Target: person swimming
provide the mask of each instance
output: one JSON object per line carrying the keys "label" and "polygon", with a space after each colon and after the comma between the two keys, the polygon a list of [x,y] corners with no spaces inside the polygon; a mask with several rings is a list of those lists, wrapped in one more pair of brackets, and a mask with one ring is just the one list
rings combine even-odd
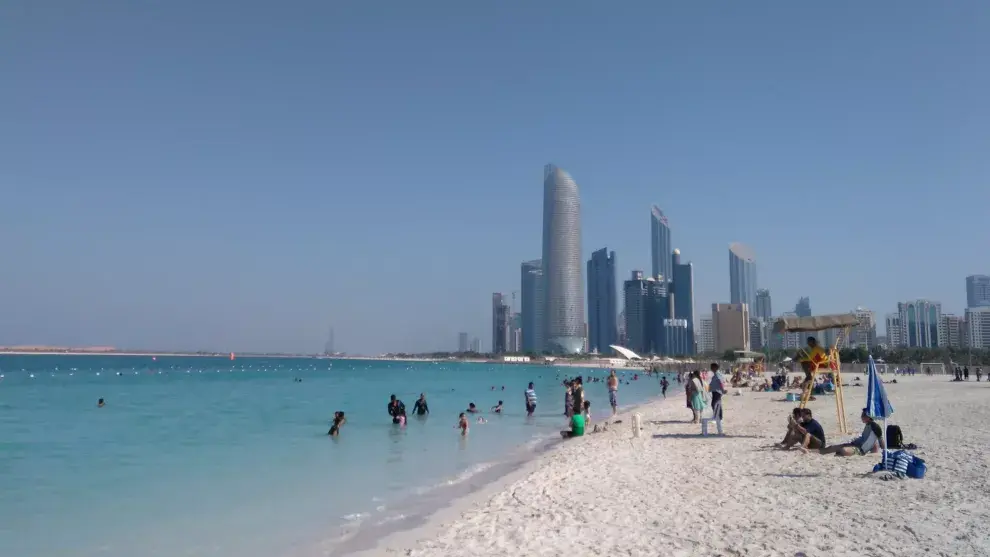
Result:
{"label": "person swimming", "polygon": [[328,433],[329,436],[335,436],[339,435],[340,427],[346,423],[345,413],[342,411],[338,411],[334,413],[334,418],[332,424]]}
{"label": "person swimming", "polygon": [[97,406],[100,408],[104,407],[105,406],[105,402],[103,398],[99,398]]}
{"label": "person swimming", "polygon": [[470,403],[467,410],[468,413],[478,413],[479,411],[474,402]]}
{"label": "person swimming", "polygon": [[497,405],[491,408],[491,412],[500,414],[502,412],[503,406],[503,401],[499,400]]}

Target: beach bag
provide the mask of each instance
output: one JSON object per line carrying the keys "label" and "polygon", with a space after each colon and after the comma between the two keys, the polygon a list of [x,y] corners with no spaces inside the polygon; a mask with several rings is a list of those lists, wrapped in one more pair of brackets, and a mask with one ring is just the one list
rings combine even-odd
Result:
{"label": "beach bag", "polygon": [[888,425],[886,429],[887,448],[900,449],[903,445],[903,436],[901,428],[897,425]]}
{"label": "beach bag", "polygon": [[924,460],[919,458],[916,456],[912,456],[912,460],[908,465],[906,471],[906,475],[911,478],[918,479],[923,479],[927,470],[927,468]]}

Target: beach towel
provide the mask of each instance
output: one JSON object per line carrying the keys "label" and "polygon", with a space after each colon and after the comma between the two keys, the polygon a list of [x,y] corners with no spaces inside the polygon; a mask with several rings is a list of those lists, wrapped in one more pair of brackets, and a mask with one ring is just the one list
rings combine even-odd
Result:
{"label": "beach towel", "polygon": [[909,453],[901,451],[894,457],[894,472],[899,476],[906,476],[907,474],[908,467],[913,459],[913,456]]}
{"label": "beach towel", "polygon": [[922,479],[927,471],[926,465],[924,461],[911,453],[903,450],[893,451],[886,451],[886,457],[883,461],[874,466],[873,472],[885,472],[884,476],[893,476],[891,477],[884,477],[880,479],[891,479],[894,477],[901,479],[907,478]]}

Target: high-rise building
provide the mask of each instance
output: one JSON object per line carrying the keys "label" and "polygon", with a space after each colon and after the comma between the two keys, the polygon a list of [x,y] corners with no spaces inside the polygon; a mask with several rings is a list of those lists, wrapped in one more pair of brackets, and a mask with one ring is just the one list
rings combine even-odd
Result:
{"label": "high-rise building", "polygon": [[[834,347],[839,350],[841,350],[849,347],[849,337],[845,335],[843,329],[827,329],[815,335],[819,343],[827,347]],[[806,343],[807,336],[810,336],[815,333],[806,333],[805,341]]]}
{"label": "high-rise building", "polygon": [[808,317],[812,316],[812,312],[810,304],[810,297],[801,297],[796,304],[794,309],[794,313],[799,317]]}
{"label": "high-rise building", "polygon": [[770,325],[769,321],[753,317],[749,318],[750,351],[762,351],[769,347],[770,340]]}
{"label": "high-rise building", "polygon": [[522,352],[522,320],[520,312],[511,313],[510,324],[509,352],[514,353],[518,353]]}
{"label": "high-rise building", "polygon": [[492,323],[492,353],[499,354],[508,352],[511,333],[511,309],[509,305],[505,303],[505,296],[501,293],[494,293],[492,297],[493,302]]}
{"label": "high-rise building", "polygon": [[651,210],[651,243],[652,277],[662,276],[669,282],[672,278],[671,257],[671,232],[667,218],[657,205],[652,205]]}
{"label": "high-rise building", "polygon": [[968,348],[984,350],[990,349],[990,306],[981,306],[966,309],[965,316],[967,331]]}
{"label": "high-rise building", "polygon": [[772,316],[771,296],[768,289],[757,289],[754,306],[753,318],[759,319],[765,321],[771,320]]}
{"label": "high-rise building", "polygon": [[[671,257],[672,279],[670,286],[670,295],[673,306],[673,318],[684,322],[686,339],[683,344],[678,344],[677,348],[688,347],[686,352],[677,352],[677,355],[690,355],[695,353],[695,309],[693,292],[694,286],[693,263],[681,263],[681,257],[680,250],[674,249]],[[676,326],[680,326],[680,322]]]}
{"label": "high-rise building", "polygon": [[624,307],[626,344],[624,346],[635,352],[647,353],[651,345],[648,328],[649,318],[649,283],[644,277],[642,271],[633,271],[631,279],[624,282]]}
{"label": "high-rise building", "polygon": [[[800,332],[787,332],[783,333],[773,333],[770,337],[770,345],[773,350],[794,350],[805,347],[809,334]],[[780,316],[785,318],[790,317],[798,317],[794,312],[785,312]]]}
{"label": "high-rise building", "polygon": [[941,303],[926,300],[913,301],[898,303],[902,340],[905,346],[912,347],[933,348],[943,346],[945,342],[942,318]]}
{"label": "high-rise building", "polygon": [[481,344],[481,340],[476,337],[472,339],[470,351],[474,353],[478,353],[478,354],[482,353]]}
{"label": "high-rise building", "polygon": [[903,332],[900,313],[889,313],[885,318],[886,344],[888,348],[906,347],[906,341]]}
{"label": "high-rise building", "polygon": [[990,275],[971,275],[966,278],[967,306],[972,308],[979,307],[990,307]]}
{"label": "high-rise building", "polygon": [[616,344],[618,337],[616,322],[617,310],[616,263],[615,251],[609,252],[606,247],[594,252],[587,263],[588,345],[588,352],[607,353],[610,345]]}
{"label": "high-rise building", "polygon": [[967,336],[965,317],[949,314],[942,314],[942,326],[944,333],[945,343],[945,347],[958,349],[964,347],[964,341]]}
{"label": "high-rise building", "polygon": [[709,315],[700,317],[699,324],[699,328],[697,338],[697,350],[699,354],[709,354],[715,352],[715,340],[713,322],[713,317]]}
{"label": "high-rise building", "polygon": [[633,271],[630,280],[625,281],[623,290],[624,294],[626,325],[626,347],[636,352],[666,356],[685,355],[694,351],[693,343],[689,346],[689,331],[686,320],[674,318],[667,288],[670,283],[658,277],[643,277],[642,271]]}
{"label": "high-rise building", "polygon": [[463,353],[468,351],[469,347],[469,340],[468,333],[464,332],[460,332],[458,335],[458,352]]}
{"label": "high-rise building", "polygon": [[738,303],[725,304],[715,303],[712,307],[712,315],[715,340],[715,352],[723,352],[729,350],[750,350],[749,325],[749,314],[747,305]]}
{"label": "high-rise building", "polygon": [[543,304],[543,272],[541,260],[533,260],[521,263],[521,277],[522,351],[539,354],[543,352],[544,347],[543,338],[544,333]]}
{"label": "high-rise building", "polygon": [[730,294],[730,303],[735,304],[746,303],[748,308],[755,304],[757,279],[756,274],[756,265],[755,252],[749,247],[740,243],[731,243],[729,248]]}
{"label": "high-rise building", "polygon": [[625,308],[619,314],[617,321],[617,340],[618,344],[625,347],[626,345],[626,327]]}
{"label": "high-rise building", "polygon": [[874,349],[877,345],[876,317],[874,312],[858,306],[854,312],[858,320],[858,324],[851,328],[847,342],[848,346],[852,348],[862,347],[868,350]]}
{"label": "high-rise building", "polygon": [[544,170],[543,243],[544,312],[544,348],[556,353],[580,353],[584,344],[584,309],[582,281],[580,199],[577,185],[568,173],[552,165],[547,165]]}

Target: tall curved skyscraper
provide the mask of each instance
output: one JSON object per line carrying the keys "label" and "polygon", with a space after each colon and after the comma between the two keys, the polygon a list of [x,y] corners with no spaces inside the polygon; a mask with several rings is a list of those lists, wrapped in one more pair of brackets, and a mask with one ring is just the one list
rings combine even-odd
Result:
{"label": "tall curved skyscraper", "polygon": [[580,199],[577,185],[568,173],[552,165],[547,165],[544,170],[543,241],[544,319],[544,336],[545,348],[555,353],[573,354],[582,352],[585,336],[580,217]]}
{"label": "tall curved skyscraper", "polygon": [[744,303],[748,305],[751,312],[756,300],[757,281],[756,274],[756,261],[755,252],[749,247],[738,242],[730,244],[729,249],[730,283],[730,303]]}
{"label": "tall curved skyscraper", "polygon": [[671,232],[667,218],[657,205],[652,205],[651,210],[651,237],[652,277],[663,276],[664,280],[669,281],[673,280],[672,253]]}

